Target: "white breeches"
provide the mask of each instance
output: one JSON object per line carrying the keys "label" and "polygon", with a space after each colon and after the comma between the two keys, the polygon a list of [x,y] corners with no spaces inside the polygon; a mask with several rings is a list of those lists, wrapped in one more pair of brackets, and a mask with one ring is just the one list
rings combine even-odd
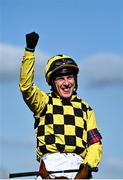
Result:
{"label": "white breeches", "polygon": [[[57,152],[59,153],[54,153],[50,154],[50,153],[44,155],[44,156],[40,159],[44,161],[47,171],[57,171],[72,170],[79,169],[79,167],[82,162],[83,161],[81,156],[76,154],[77,153],[61,153]],[[77,173],[78,172],[62,172],[58,173],[54,173],[50,174],[50,177],[53,178],[62,176],[66,177],[70,179],[74,179],[74,178]],[[40,178],[41,180],[41,177],[39,177],[36,179]]]}

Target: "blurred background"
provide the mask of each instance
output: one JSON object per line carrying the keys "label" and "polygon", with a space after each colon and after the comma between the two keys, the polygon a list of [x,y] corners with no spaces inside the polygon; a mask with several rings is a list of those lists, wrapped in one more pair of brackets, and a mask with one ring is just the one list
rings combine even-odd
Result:
{"label": "blurred background", "polygon": [[89,103],[96,112],[97,120],[99,126],[103,137],[103,159],[99,166],[99,172],[94,174],[94,178],[101,179],[122,179],[123,177],[123,119],[123,0],[38,0],[19,0],[0,0],[0,178],[8,178],[9,173],[28,171],[37,171],[39,165],[36,161],[35,144],[34,122],[33,115],[24,102],[18,86],[19,81],[21,61],[22,59],[25,46],[25,34],[34,31],[39,33],[40,39],[35,52],[36,57],[35,74],[35,84],[44,91],[49,92],[51,88],[46,84],[45,77],[45,71],[44,69],[48,59],[49,58],[57,54],[66,54],[72,56],[72,58],[76,60],[80,68],[78,93],[80,97]]}

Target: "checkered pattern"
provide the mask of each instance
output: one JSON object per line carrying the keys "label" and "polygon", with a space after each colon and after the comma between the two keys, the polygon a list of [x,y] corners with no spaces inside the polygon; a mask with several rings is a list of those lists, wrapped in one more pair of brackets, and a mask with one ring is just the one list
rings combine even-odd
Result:
{"label": "checkered pattern", "polygon": [[85,103],[75,95],[73,95],[72,100],[68,101],[61,99],[58,97],[53,93],[49,95],[49,101],[46,107],[45,108],[45,112],[41,113],[41,114],[37,129],[37,159],[39,159],[43,154],[51,152],[74,152],[78,154],[79,154],[83,153],[86,147],[87,143],[87,121],[86,123],[87,117],[87,111],[92,111],[92,109],[88,107]]}

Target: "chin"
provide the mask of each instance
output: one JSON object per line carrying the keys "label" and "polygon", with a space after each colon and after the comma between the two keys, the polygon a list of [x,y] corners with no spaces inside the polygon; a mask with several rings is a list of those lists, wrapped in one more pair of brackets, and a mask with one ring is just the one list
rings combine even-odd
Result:
{"label": "chin", "polygon": [[67,99],[68,98],[69,98],[73,95],[71,94],[63,94],[62,97]]}

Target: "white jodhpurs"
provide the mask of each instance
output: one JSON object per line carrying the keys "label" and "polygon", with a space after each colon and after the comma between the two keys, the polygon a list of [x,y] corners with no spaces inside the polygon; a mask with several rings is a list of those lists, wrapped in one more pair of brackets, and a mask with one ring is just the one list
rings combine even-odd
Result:
{"label": "white jodhpurs", "polygon": [[[79,167],[83,160],[81,156],[76,154],[77,153],[61,153],[57,152],[59,153],[51,153],[51,154],[49,153],[44,155],[44,156],[40,159],[44,161],[47,171],[63,171],[63,172],[58,173],[54,173],[50,174],[50,177],[53,178],[62,176],[66,177],[70,179],[74,179],[77,173],[78,172],[64,172],[65,169],[66,170],[72,170],[79,169]],[[38,176],[37,180],[39,178]],[[41,180],[41,177],[40,178]]]}

